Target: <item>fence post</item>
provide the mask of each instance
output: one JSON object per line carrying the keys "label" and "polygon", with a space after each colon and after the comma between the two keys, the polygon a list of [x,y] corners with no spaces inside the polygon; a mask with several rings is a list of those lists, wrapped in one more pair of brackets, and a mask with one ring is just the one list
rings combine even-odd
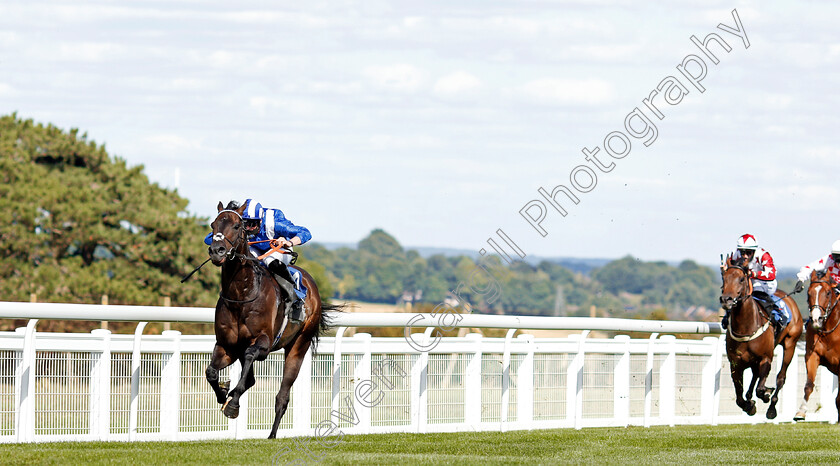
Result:
{"label": "fence post", "polygon": [[90,408],[89,431],[91,438],[99,440],[107,440],[110,433],[110,411],[111,355],[110,347],[111,333],[108,329],[96,329],[91,331],[92,335],[100,337],[102,342],[102,351],[91,355],[96,358],[93,364],[90,376],[89,389],[89,404]]}
{"label": "fence post", "polygon": [[477,427],[481,423],[482,401],[482,335],[478,333],[471,333],[465,336],[467,340],[473,340],[474,351],[467,364],[465,371],[465,382],[464,386],[465,394],[464,420],[466,425],[470,426],[474,426],[474,430],[481,430]]}
{"label": "fence post", "polygon": [[524,428],[533,429],[534,397],[533,389],[534,383],[534,362],[535,344],[533,335],[528,334],[518,335],[517,339],[525,343],[527,352],[524,356],[517,373],[517,423]]}
{"label": "fence post", "polygon": [[331,414],[333,412],[339,412],[340,406],[339,396],[341,387],[342,357],[341,347],[344,334],[348,327],[338,327],[334,341],[333,365],[332,378]]}
{"label": "fence post", "polygon": [[139,392],[140,386],[141,352],[142,333],[148,322],[139,322],[135,330],[132,353],[131,366],[131,380],[130,395],[129,418],[129,441],[133,441],[136,439],[138,428]]}
{"label": "fence post", "polygon": [[585,357],[585,341],[590,332],[589,330],[585,330],[579,335],[571,335],[572,338],[577,337],[578,341],[578,347],[577,352],[573,357],[567,369],[567,419],[571,422],[575,429],[580,429],[582,426],[582,403],[583,377]]}
{"label": "fence post", "polygon": [[506,431],[509,416],[510,402],[510,371],[511,347],[512,337],[518,329],[508,329],[505,338],[503,353],[502,372],[502,388],[501,401],[500,424],[500,431]]}
{"label": "fence post", "polygon": [[[23,347],[20,351],[15,351],[14,386],[14,403],[13,407],[15,411],[15,438],[17,442],[21,442],[20,418],[21,420],[21,402],[23,398],[22,388],[24,387],[24,356],[25,352]],[[15,337],[25,341],[26,327],[20,327],[15,329]]]}
{"label": "fence post", "polygon": [[616,419],[616,425],[628,427],[630,418],[630,337],[627,335],[617,335],[614,339],[617,345],[623,343],[624,351],[620,356],[614,372],[614,415]]}
{"label": "fence post", "polygon": [[[421,351],[415,363],[412,367],[412,378],[411,387],[412,393],[418,396],[411,396],[411,404],[412,420],[416,432],[423,433],[427,432],[428,420],[428,369],[429,351]],[[428,348],[431,340],[431,333],[437,329],[428,326],[423,335],[423,348]]]}
{"label": "fence post", "polygon": [[359,383],[365,381],[372,382],[371,369],[372,365],[371,344],[371,335],[367,333],[358,333],[352,338],[362,340],[363,351],[362,356],[354,369],[354,374],[353,378],[355,382],[352,389],[353,406],[358,417],[358,423],[356,427],[363,433],[370,433],[372,408],[364,405],[363,402],[370,404],[376,391],[374,389],[366,398],[356,390],[360,387],[365,387]]}
{"label": "fence post", "polygon": [[652,400],[654,353],[656,343],[659,333],[652,333],[649,338],[647,356],[646,360],[645,385],[644,418],[644,427],[651,427]]}
{"label": "fence post", "polygon": [[798,368],[800,360],[805,355],[801,355],[798,349],[795,349],[794,354],[786,373],[786,379],[784,387],[782,389],[782,404],[779,415],[777,419],[782,419],[786,420],[791,419],[795,416],[798,406],[798,402],[802,394],[802,390],[799,386],[798,381],[799,368]]}
{"label": "fence post", "polygon": [[667,355],[660,368],[660,418],[671,426],[675,426],[675,410],[676,392],[675,388],[676,380],[676,337],[673,335],[665,335],[659,339],[666,343]]}
{"label": "fence post", "polygon": [[27,324],[24,335],[24,341],[20,369],[20,394],[16,417],[17,425],[17,442],[33,442],[35,433],[35,374],[36,362],[35,329],[38,319],[30,319]]}
{"label": "fence post", "polygon": [[719,387],[720,389],[719,376],[721,367],[720,354],[720,339],[717,337],[706,337],[702,340],[710,349],[710,354],[703,367],[701,377],[701,384],[700,417],[706,422],[712,425],[716,425],[716,419],[718,410],[715,404],[715,400],[719,395]]}
{"label": "fence post", "polygon": [[162,332],[162,336],[171,340],[172,348],[172,353],[162,368],[161,377],[160,406],[161,411],[160,420],[161,435],[168,440],[177,440],[179,431],[180,417],[181,360],[181,352],[180,348],[181,332],[169,330]]}
{"label": "fence post", "polygon": [[820,365],[818,370],[819,376],[820,402],[822,406],[823,416],[823,420],[832,424],[837,423],[836,410],[832,409],[835,405],[835,401],[837,393],[837,382],[838,378],[833,374],[824,366]]}
{"label": "fence post", "polygon": [[[307,435],[311,427],[312,397],[312,369],[313,349],[311,345],[306,353],[302,362],[296,383],[292,389],[293,407],[293,430],[296,435]],[[284,354],[284,369],[285,367],[285,352]]]}

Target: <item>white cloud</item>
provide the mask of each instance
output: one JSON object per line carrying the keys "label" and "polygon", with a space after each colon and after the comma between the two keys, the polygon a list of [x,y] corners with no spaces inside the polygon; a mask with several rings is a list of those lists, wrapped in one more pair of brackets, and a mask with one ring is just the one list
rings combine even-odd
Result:
{"label": "white cloud", "polygon": [[611,100],[614,94],[613,87],[610,83],[597,79],[576,80],[568,79],[543,78],[531,81],[516,89],[516,93],[532,103],[548,105],[593,105],[602,104]]}
{"label": "white cloud", "polygon": [[363,74],[376,86],[385,90],[410,93],[418,91],[425,84],[427,75],[426,71],[409,64],[396,64],[392,65],[369,66],[364,69]]}
{"label": "white cloud", "polygon": [[71,42],[61,44],[58,48],[58,58],[63,60],[77,62],[102,62],[113,58],[121,52],[122,48],[120,45],[112,43],[94,42]]}
{"label": "white cloud", "polygon": [[473,75],[465,71],[459,71],[440,78],[435,83],[433,90],[436,94],[444,96],[467,93],[476,90],[481,87],[482,83],[480,79]]}

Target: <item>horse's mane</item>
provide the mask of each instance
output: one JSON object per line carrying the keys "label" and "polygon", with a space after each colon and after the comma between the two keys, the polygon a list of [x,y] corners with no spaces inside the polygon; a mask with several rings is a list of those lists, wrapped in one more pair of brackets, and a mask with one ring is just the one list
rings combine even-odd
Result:
{"label": "horse's mane", "polygon": [[240,208],[241,206],[237,201],[231,200],[227,205],[224,210],[236,210]]}

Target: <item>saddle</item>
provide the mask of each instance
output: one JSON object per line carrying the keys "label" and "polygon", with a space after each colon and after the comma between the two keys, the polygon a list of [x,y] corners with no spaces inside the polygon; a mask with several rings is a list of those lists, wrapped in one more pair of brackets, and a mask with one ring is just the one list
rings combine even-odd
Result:
{"label": "saddle", "polygon": [[786,327],[791,320],[791,314],[788,306],[783,299],[776,296],[771,297],[776,307],[772,306],[770,302],[752,295],[753,299],[759,304],[766,314],[770,316],[772,320],[780,323],[780,327],[782,328]]}

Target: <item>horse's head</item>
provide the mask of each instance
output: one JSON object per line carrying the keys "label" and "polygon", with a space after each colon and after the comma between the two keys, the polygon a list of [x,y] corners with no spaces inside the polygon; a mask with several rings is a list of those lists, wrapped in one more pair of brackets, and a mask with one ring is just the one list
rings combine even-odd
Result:
{"label": "horse's head", "polygon": [[807,300],[813,327],[818,330],[824,327],[827,316],[835,303],[835,296],[837,284],[833,280],[830,274],[823,272],[812,271],[810,278],[810,285],[808,291]]}
{"label": "horse's head", "polygon": [[749,278],[749,272],[745,265],[743,260],[733,261],[730,255],[722,266],[722,276],[723,282],[720,300],[722,307],[728,311],[733,309],[737,304],[747,298],[751,293],[751,282]]}
{"label": "horse's head", "polygon": [[231,201],[226,209],[220,201],[218,205],[218,214],[215,220],[211,223],[212,233],[212,242],[208,250],[209,255],[212,263],[217,266],[221,266],[225,261],[233,255],[246,239],[245,231],[243,225],[242,215],[246,207],[246,205],[238,206]]}

